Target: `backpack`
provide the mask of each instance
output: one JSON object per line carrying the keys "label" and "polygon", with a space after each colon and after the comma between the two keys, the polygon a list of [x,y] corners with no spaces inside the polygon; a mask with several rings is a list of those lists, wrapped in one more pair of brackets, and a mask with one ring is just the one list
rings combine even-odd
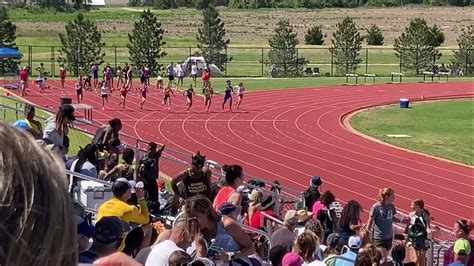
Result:
{"label": "backpack", "polygon": [[336,222],[332,219],[335,217],[335,211],[331,209],[332,210],[328,210],[324,208],[317,211],[317,220],[320,221],[321,225],[322,225],[323,229],[328,230],[332,230],[334,226],[334,222]]}

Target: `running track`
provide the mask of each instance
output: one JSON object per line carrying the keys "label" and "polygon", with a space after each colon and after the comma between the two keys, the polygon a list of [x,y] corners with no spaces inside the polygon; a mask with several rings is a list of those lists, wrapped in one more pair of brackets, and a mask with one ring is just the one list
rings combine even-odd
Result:
{"label": "running track", "polygon": [[[185,99],[179,94],[172,98],[173,109],[171,113],[161,104],[162,94],[152,89],[149,95],[143,111],[138,111],[139,93],[128,93],[127,110],[123,111],[118,106],[119,98],[117,92],[110,98],[108,108],[102,112],[100,98],[96,93],[86,92],[84,102],[94,105],[94,120],[104,123],[113,117],[120,117],[124,124],[123,131],[147,140],[153,140],[191,153],[199,150],[209,158],[222,164],[227,163],[241,164],[246,172],[270,181],[277,180],[283,185],[301,191],[308,187],[310,176],[317,174],[324,178],[323,190],[330,189],[343,203],[355,198],[367,211],[375,201],[379,188],[388,186],[396,189],[396,207],[406,212],[410,210],[410,201],[415,198],[423,198],[438,225],[449,228],[460,217],[474,219],[474,168],[398,149],[377,143],[350,132],[344,125],[343,119],[348,113],[364,107],[397,102],[401,98],[419,99],[422,93],[426,98],[445,97],[474,96],[472,82],[449,83],[358,86],[354,87],[339,86],[308,88],[293,90],[275,90],[252,92],[245,95],[241,111],[231,113],[221,111],[222,95],[215,96],[211,113],[205,113],[202,98],[196,96],[190,113],[185,113]],[[40,95],[36,91],[30,91],[26,99],[40,105],[57,107],[61,94],[56,88]],[[72,82],[68,82],[66,95],[76,99]],[[47,81],[51,87],[59,87],[59,81]]]}

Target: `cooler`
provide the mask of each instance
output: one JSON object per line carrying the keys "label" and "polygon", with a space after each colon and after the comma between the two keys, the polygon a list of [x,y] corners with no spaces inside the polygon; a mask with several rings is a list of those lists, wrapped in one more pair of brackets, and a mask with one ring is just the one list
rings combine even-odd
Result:
{"label": "cooler", "polygon": [[95,210],[105,201],[111,199],[113,195],[111,187],[107,187],[100,183],[92,181],[79,181],[80,193],[80,201],[83,205],[87,207]]}
{"label": "cooler", "polygon": [[409,99],[403,98],[401,98],[400,101],[400,108],[408,108],[409,106]]}

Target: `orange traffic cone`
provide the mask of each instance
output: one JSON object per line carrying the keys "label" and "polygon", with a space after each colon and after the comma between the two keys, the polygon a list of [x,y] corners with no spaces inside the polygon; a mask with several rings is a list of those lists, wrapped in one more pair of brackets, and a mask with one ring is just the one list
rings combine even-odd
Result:
{"label": "orange traffic cone", "polygon": [[10,96],[10,94],[7,90],[4,90],[3,96],[8,96],[6,97]]}

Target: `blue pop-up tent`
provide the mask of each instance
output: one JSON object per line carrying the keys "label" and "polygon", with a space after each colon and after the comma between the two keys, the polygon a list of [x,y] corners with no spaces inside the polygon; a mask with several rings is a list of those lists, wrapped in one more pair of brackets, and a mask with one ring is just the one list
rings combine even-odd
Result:
{"label": "blue pop-up tent", "polygon": [[12,48],[8,47],[1,47],[0,50],[0,58],[13,58],[17,59],[22,57],[23,56],[21,52],[17,49]]}

